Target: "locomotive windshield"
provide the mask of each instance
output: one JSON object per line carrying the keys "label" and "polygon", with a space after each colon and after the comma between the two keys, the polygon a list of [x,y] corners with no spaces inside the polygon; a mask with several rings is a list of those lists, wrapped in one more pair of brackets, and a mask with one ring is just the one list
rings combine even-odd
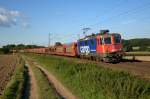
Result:
{"label": "locomotive windshield", "polygon": [[106,37],[108,38],[104,38],[104,44],[111,44],[111,37]]}
{"label": "locomotive windshield", "polygon": [[114,38],[115,44],[118,43],[122,42],[121,41],[121,39],[120,35],[115,35]]}

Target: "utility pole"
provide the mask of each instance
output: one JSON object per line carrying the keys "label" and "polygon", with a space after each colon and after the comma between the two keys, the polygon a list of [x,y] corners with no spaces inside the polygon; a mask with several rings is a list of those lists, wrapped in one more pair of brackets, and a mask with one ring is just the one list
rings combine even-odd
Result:
{"label": "utility pole", "polygon": [[49,42],[48,47],[50,47],[51,41],[51,33],[49,33],[48,40],[49,38]]}

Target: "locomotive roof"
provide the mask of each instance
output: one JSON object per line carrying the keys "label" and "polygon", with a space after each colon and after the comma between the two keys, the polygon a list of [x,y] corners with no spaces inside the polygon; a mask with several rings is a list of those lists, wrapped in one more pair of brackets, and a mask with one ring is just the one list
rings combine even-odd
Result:
{"label": "locomotive roof", "polygon": [[95,34],[89,35],[85,37],[78,40],[78,41],[87,40],[94,38],[97,36],[109,36],[118,34],[120,33],[99,33]]}

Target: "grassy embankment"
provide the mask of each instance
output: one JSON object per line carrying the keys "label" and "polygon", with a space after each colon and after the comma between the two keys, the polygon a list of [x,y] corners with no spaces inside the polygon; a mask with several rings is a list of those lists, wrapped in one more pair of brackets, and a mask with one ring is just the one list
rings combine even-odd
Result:
{"label": "grassy embankment", "polygon": [[43,71],[41,71],[36,67],[32,64],[32,68],[35,76],[38,88],[38,95],[39,99],[62,99],[56,92],[52,86],[48,81],[48,80],[42,72]]}
{"label": "grassy embankment", "polygon": [[104,67],[99,67],[94,63],[88,63],[78,62],[72,59],[63,59],[62,57],[48,56],[42,55],[28,54],[26,55],[34,59],[45,68],[49,71],[56,75],[63,84],[73,91],[73,93],[82,99],[149,99],[150,97],[150,82],[140,79],[125,72],[118,71],[114,71],[110,69],[102,68]]}
{"label": "grassy embankment", "polygon": [[24,64],[24,61],[20,58],[18,56],[17,65],[16,63],[16,68],[12,77],[11,78],[10,82],[9,82],[4,90],[4,92],[2,98],[3,99],[22,99],[22,98],[24,91],[24,86],[26,82],[27,76],[27,70]]}

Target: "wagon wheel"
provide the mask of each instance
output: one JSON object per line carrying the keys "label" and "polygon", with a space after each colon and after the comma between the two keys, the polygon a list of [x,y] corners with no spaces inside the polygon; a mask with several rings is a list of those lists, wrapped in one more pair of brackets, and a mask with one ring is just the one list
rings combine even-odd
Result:
{"label": "wagon wheel", "polygon": [[107,63],[111,61],[107,58],[103,58],[103,61]]}
{"label": "wagon wheel", "polygon": [[99,59],[101,58],[97,57],[94,59],[98,62],[101,60]]}
{"label": "wagon wheel", "polygon": [[83,59],[84,59],[83,55],[80,55],[80,58]]}
{"label": "wagon wheel", "polygon": [[91,55],[90,60],[94,60],[94,57],[92,56]]}

